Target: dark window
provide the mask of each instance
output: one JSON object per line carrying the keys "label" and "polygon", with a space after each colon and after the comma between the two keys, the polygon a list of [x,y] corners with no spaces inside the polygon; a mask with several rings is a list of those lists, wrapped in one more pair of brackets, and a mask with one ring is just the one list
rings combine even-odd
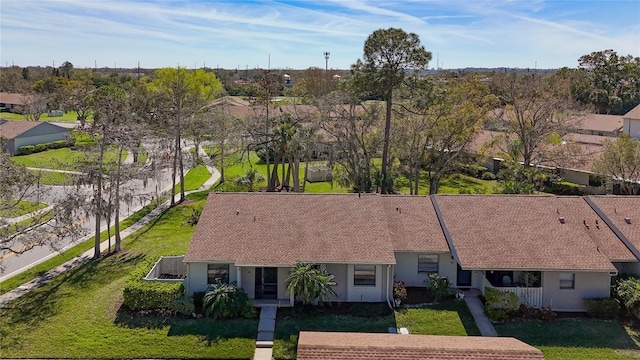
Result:
{"label": "dark window", "polygon": [[418,273],[438,273],[438,255],[433,255],[420,254],[418,257]]}
{"label": "dark window", "polygon": [[560,273],[559,276],[559,288],[562,289],[575,289],[575,273]]}
{"label": "dark window", "polygon": [[354,285],[359,286],[375,286],[376,270],[374,265],[354,265]]}
{"label": "dark window", "polygon": [[225,283],[225,284],[229,283],[229,264],[208,264],[208,273],[207,271],[208,276],[207,283],[210,284]]}

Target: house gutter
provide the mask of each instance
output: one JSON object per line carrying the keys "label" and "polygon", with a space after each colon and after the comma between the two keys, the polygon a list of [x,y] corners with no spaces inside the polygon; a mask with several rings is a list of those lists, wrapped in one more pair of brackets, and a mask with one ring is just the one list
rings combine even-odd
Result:
{"label": "house gutter", "polygon": [[391,265],[387,265],[387,283],[386,300],[389,307],[393,312],[393,306],[390,300],[389,295],[392,289],[390,283],[390,273]]}

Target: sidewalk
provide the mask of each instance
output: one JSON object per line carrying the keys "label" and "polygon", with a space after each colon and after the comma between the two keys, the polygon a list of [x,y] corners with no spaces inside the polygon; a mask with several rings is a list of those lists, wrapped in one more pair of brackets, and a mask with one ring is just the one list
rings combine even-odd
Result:
{"label": "sidewalk", "polygon": [[[52,269],[40,276],[0,296],[0,307],[17,298],[46,283],[55,277],[80,265],[89,262],[93,257],[94,253],[94,249],[90,249],[77,257],[66,262]],[[124,239],[128,236],[146,225],[169,208],[170,200],[167,200],[137,222],[129,227],[121,231],[121,238]],[[186,192],[185,195],[207,189],[213,186],[220,178],[220,174],[216,168],[207,166],[212,176],[197,190]],[[101,251],[106,251],[109,243],[108,241],[101,242]],[[176,194],[174,199],[177,203],[180,198],[180,194]]]}
{"label": "sidewalk", "polygon": [[479,291],[465,291],[465,296],[464,300],[472,315],[478,328],[480,331],[482,336],[497,337],[498,335],[496,330],[492,323],[488,318],[484,312],[484,307],[478,297]]}

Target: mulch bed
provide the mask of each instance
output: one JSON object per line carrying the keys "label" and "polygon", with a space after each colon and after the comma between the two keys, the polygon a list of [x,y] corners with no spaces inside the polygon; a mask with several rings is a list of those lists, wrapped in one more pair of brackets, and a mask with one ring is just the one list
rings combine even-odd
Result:
{"label": "mulch bed", "polygon": [[404,304],[411,305],[417,304],[430,303],[434,302],[434,298],[429,295],[426,287],[406,287],[407,293],[407,298],[403,302]]}

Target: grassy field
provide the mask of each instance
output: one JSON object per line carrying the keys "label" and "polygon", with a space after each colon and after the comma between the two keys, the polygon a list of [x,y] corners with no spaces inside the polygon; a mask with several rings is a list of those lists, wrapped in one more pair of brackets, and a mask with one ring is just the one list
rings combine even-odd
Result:
{"label": "grassy field", "polygon": [[527,321],[511,322],[503,324],[496,324],[496,329],[500,336],[512,336],[542,350],[545,359],[549,360],[594,359],[594,360],[640,359],[640,348],[638,344],[640,337],[637,333],[625,327],[618,321],[612,321],[589,319],[560,319],[550,323],[544,323],[536,321]]}
{"label": "grassy field", "polygon": [[[67,112],[61,116],[53,117],[49,117],[47,113],[43,113],[38,121],[44,122],[42,121],[51,122],[58,122],[73,123],[77,122],[77,112]],[[11,120],[26,120],[25,115],[17,114],[9,112],[2,112],[0,115],[0,119]]]}
{"label": "grassy field", "polygon": [[[202,186],[211,176],[211,175],[205,165],[199,165],[194,168],[190,169],[185,175],[184,184],[185,182],[185,191],[191,191],[196,190]],[[178,184],[175,188],[175,192],[178,193],[180,192],[180,185]]]}
{"label": "grassy field", "polygon": [[[15,163],[29,167],[49,169],[73,171],[77,169],[77,164],[86,158],[85,154],[81,151],[73,150],[69,148],[63,148],[59,149],[55,149],[33,154],[13,156],[11,159]],[[105,153],[104,163],[116,162],[117,157],[117,151],[109,151]],[[123,162],[127,156],[127,151],[125,150],[122,155]]]}
{"label": "grassy field", "polygon": [[[422,308],[397,310],[391,315],[385,315],[366,317],[357,317],[352,315],[324,313],[322,308],[303,309],[292,315],[282,316],[280,311],[277,319],[274,343],[274,357],[280,359],[295,359],[298,335],[300,331],[338,331],[387,333],[390,327],[406,327],[411,334],[463,336],[480,334],[464,302],[452,302]],[[377,314],[374,308],[371,314]]]}
{"label": "grassy field", "polygon": [[47,204],[42,202],[38,203],[30,201],[24,200],[20,200],[16,205],[11,207],[10,209],[6,209],[0,210],[0,217],[7,217],[11,218],[21,216],[46,207],[48,206]]}
{"label": "grassy field", "polygon": [[192,208],[203,208],[205,196],[190,197],[198,200],[186,206],[182,205],[172,208],[151,224],[124,240],[122,252],[90,263],[64,274],[41,287],[9,304],[7,308],[0,310],[0,352],[4,357],[21,358],[142,358],[250,358],[253,354],[257,328],[257,320],[216,321],[209,319],[199,319],[131,314],[121,307],[123,286],[129,273],[140,263],[151,260],[155,261],[160,255],[184,254],[194,228],[186,224],[186,219]]}

